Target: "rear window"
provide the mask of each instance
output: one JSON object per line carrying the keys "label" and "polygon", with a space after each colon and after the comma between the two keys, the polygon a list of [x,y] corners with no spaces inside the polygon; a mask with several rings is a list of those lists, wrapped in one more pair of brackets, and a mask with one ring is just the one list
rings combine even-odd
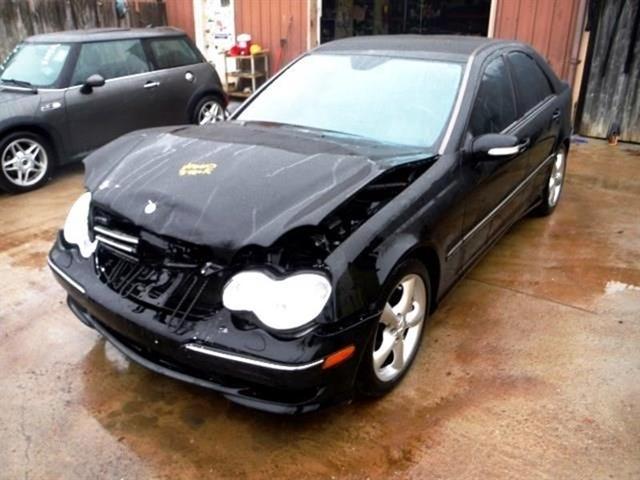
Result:
{"label": "rear window", "polygon": [[530,110],[553,93],[550,83],[546,75],[541,69],[534,59],[523,53],[517,52],[515,53],[510,53],[508,57],[512,67],[514,79],[516,83],[520,105],[523,113]]}
{"label": "rear window", "polygon": [[171,38],[169,39],[155,39],[150,41],[150,47],[156,62],[157,68],[162,69],[172,68],[200,63],[200,58],[185,38]]}
{"label": "rear window", "polygon": [[122,40],[118,41],[99,42],[83,44],[80,52],[72,79],[72,85],[82,84],[88,77],[94,74],[100,74],[105,80],[151,71],[140,40]]}

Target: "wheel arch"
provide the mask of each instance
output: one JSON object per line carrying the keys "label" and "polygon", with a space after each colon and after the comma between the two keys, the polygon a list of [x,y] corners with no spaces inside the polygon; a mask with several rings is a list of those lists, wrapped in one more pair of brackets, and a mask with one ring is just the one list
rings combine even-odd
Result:
{"label": "wheel arch", "polygon": [[386,282],[394,268],[400,263],[411,258],[418,260],[424,265],[428,272],[431,286],[430,299],[430,311],[433,312],[437,305],[439,288],[441,283],[441,262],[439,254],[435,246],[429,243],[422,243],[412,236],[403,236],[396,241],[390,248],[381,253],[377,263],[378,273],[381,286]]}
{"label": "wheel arch", "polygon": [[46,139],[53,150],[53,157],[51,160],[54,165],[62,164],[63,154],[62,142],[58,135],[49,128],[41,124],[35,123],[16,123],[4,127],[0,131],[0,140],[12,134],[19,132],[26,132],[39,135]]}
{"label": "wheel arch", "polygon": [[208,88],[201,91],[196,92],[192,97],[189,103],[188,108],[188,112],[190,120],[194,118],[195,114],[195,109],[197,105],[201,100],[207,96],[212,96],[216,97],[221,100],[222,105],[226,110],[228,103],[226,96],[221,90],[213,88]]}

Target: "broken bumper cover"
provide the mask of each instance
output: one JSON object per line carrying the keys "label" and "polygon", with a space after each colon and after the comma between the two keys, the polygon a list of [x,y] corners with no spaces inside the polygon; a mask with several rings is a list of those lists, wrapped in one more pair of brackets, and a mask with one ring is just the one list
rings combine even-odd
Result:
{"label": "broken bumper cover", "polygon": [[[58,240],[50,252],[49,264],[60,284],[67,290],[69,307],[82,322],[94,328],[129,359],[151,370],[175,379],[217,391],[232,401],[252,408],[275,413],[294,414],[312,411],[326,405],[345,401],[351,398],[360,357],[369,339],[375,319],[371,317],[353,323],[340,331],[320,333],[318,328],[300,337],[279,339],[261,330],[238,330],[228,321],[229,312],[225,312],[210,321],[198,322],[199,326],[188,331],[176,332],[156,319],[156,312],[120,296],[97,280],[91,259],[81,259],[73,249],[67,249]],[[356,354],[341,364],[326,370],[322,368],[324,357],[348,345],[354,345]]]}

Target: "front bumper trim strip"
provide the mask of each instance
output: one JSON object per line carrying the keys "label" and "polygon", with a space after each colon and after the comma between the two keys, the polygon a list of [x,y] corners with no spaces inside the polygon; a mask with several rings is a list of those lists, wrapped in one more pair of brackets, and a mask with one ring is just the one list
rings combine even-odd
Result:
{"label": "front bumper trim strip", "polygon": [[47,261],[50,268],[57,274],[77,290],[85,296],[86,292],[84,288],[63,271],[52,261],[50,257],[47,257]]}
{"label": "front bumper trim strip", "polygon": [[186,345],[182,348],[199,353],[227,360],[273,370],[286,371],[296,371],[307,370],[321,365],[324,361],[324,359],[320,359],[315,361],[303,364],[284,364],[249,358],[223,352],[197,344],[191,343]]}

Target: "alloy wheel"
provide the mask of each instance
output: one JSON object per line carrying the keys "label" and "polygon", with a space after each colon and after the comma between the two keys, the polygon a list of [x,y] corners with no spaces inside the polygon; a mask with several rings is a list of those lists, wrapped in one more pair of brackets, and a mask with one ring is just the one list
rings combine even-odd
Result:
{"label": "alloy wheel", "polygon": [[427,290],[423,280],[418,274],[407,274],[398,284],[392,292],[385,306],[379,321],[373,352],[373,366],[374,372],[378,379],[385,382],[392,381],[401,375],[408,365],[418,346],[427,308]]}
{"label": "alloy wheel", "polygon": [[200,109],[198,116],[198,124],[203,125],[224,121],[225,117],[225,113],[223,107],[217,102],[213,100],[204,103]]}
{"label": "alloy wheel", "polygon": [[565,152],[561,150],[557,153],[554,161],[549,179],[548,188],[548,205],[553,208],[558,202],[563,185],[564,177]]}
{"label": "alloy wheel", "polygon": [[18,187],[30,187],[38,183],[43,178],[47,171],[48,163],[48,156],[44,146],[32,139],[28,138],[19,138],[8,144],[4,150],[0,161],[2,170],[6,179]]}

